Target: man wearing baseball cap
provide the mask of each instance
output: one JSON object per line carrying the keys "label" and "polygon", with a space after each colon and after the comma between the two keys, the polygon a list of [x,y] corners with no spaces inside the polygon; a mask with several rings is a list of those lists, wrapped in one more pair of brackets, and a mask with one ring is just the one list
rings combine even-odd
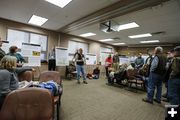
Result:
{"label": "man wearing baseball cap", "polygon": [[174,56],[172,64],[172,71],[170,75],[170,79],[168,81],[168,94],[169,100],[171,105],[180,105],[180,46],[178,46],[174,48]]}

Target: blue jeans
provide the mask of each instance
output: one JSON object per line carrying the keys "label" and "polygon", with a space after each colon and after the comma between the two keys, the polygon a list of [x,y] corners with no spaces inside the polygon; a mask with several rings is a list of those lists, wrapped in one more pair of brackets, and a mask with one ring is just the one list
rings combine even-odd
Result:
{"label": "blue jeans", "polygon": [[155,86],[157,90],[156,93],[156,99],[159,103],[161,100],[162,88],[163,80],[163,76],[155,73],[150,73],[148,84],[148,90],[147,88],[148,93],[148,97],[147,95],[148,101],[153,102],[153,100],[155,88]]}
{"label": "blue jeans", "polygon": [[99,79],[99,75],[95,75],[94,77],[93,75],[93,79]]}
{"label": "blue jeans", "polygon": [[180,105],[180,79],[169,79],[168,82],[168,94],[169,100],[171,105]]}
{"label": "blue jeans", "polygon": [[165,96],[168,100],[168,82],[169,81],[165,82],[165,86],[167,90],[166,91]]}
{"label": "blue jeans", "polygon": [[80,81],[80,72],[82,72],[83,77],[83,81],[86,81],[86,76],[84,70],[84,66],[82,65],[76,65],[77,75],[77,80]]}

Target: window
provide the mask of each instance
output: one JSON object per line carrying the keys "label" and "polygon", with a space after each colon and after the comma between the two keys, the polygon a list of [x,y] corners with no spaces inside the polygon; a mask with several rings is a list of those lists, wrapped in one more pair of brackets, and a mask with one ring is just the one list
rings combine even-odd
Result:
{"label": "window", "polygon": [[111,53],[112,53],[112,48],[102,47],[100,49],[100,53],[106,53],[104,52]]}
{"label": "window", "polygon": [[83,54],[85,54],[85,56],[88,52],[88,47],[89,47],[87,43],[78,42],[74,41],[69,41],[68,46],[69,57],[69,61],[72,61],[74,57],[74,52],[75,54],[77,50],[81,48],[83,49]]}
{"label": "window", "polygon": [[9,29],[8,30],[8,34],[7,39],[9,42],[10,46],[14,45],[18,47],[20,50],[22,46],[22,43],[40,44],[41,46],[41,58],[42,60],[46,60],[47,58],[47,45],[48,37],[45,35],[38,34],[27,32],[17,30]]}
{"label": "window", "polygon": [[78,49],[82,48],[83,49],[83,53],[86,54],[88,53],[88,44],[86,43],[79,42],[73,41],[69,41],[68,48],[69,53],[75,53],[77,50]]}

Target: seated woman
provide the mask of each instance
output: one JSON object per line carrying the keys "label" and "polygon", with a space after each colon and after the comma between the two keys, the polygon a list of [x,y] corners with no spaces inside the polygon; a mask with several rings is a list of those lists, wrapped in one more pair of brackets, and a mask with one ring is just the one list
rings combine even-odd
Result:
{"label": "seated woman", "polygon": [[100,71],[98,67],[96,67],[93,71],[93,73],[92,78],[95,79],[99,79],[99,77]]}
{"label": "seated woman", "polygon": [[9,49],[9,53],[6,54],[12,56],[13,56],[17,58],[17,67],[22,67],[26,61],[24,59],[21,55],[22,54],[17,53],[18,51],[18,47],[14,46],[11,46]]}
{"label": "seated woman", "polygon": [[126,70],[127,68],[127,70],[130,69],[135,69],[135,64],[133,63],[128,63],[127,66]]}
{"label": "seated woman", "polygon": [[19,85],[18,84],[18,76],[17,78],[18,74],[19,74],[26,71],[35,71],[34,69],[28,68],[19,68],[15,67],[17,66],[17,58],[15,57],[9,56],[5,56],[5,58],[4,56],[0,62],[0,110],[5,98],[8,94],[9,93],[14,90],[18,89]]}
{"label": "seated woman", "polygon": [[121,84],[121,80],[124,79],[125,71],[127,67],[127,64],[123,64],[122,66],[121,64],[121,68],[119,65],[117,70],[116,68],[116,72],[114,68],[112,68],[108,79],[109,81],[109,83],[114,84],[114,79],[116,79],[116,83],[119,84]]}

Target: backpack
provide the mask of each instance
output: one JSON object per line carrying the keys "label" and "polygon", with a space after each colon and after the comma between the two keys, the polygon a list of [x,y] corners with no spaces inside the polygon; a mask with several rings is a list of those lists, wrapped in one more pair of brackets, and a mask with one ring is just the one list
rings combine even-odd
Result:
{"label": "backpack", "polygon": [[49,81],[41,83],[39,85],[40,88],[45,88],[50,90],[54,95],[55,96],[61,94],[62,94],[62,86],[57,84],[57,83],[52,80],[49,80]]}

